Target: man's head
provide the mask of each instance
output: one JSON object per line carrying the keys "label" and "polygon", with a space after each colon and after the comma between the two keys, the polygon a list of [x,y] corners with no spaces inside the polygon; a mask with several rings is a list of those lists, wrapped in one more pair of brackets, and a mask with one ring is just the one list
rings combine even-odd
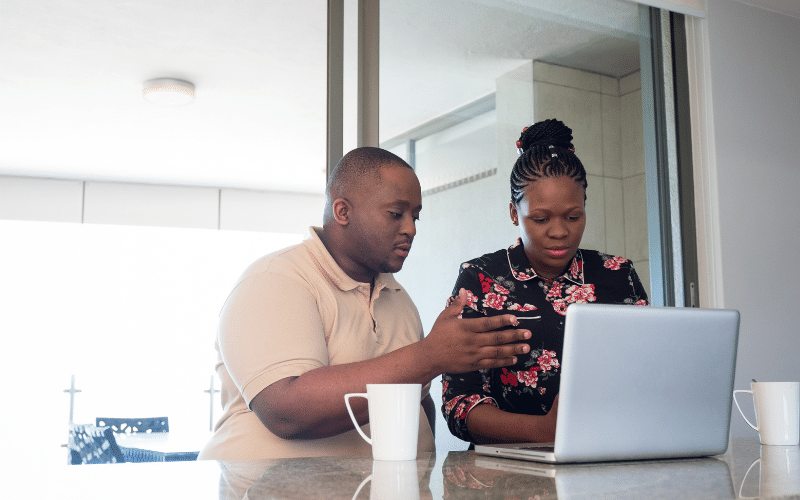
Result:
{"label": "man's head", "polygon": [[332,173],[327,185],[323,240],[336,261],[351,278],[361,282],[370,282],[375,275],[382,272],[396,272],[401,269],[416,232],[415,224],[421,209],[421,192],[418,179],[409,165],[396,155],[378,148],[364,147],[353,150],[343,157]]}

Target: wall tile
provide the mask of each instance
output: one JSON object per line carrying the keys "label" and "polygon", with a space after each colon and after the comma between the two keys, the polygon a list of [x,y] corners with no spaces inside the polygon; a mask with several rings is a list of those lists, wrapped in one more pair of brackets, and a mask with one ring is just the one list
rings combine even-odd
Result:
{"label": "wall tile", "polygon": [[601,92],[601,88],[600,75],[570,68],[563,67],[535,61],[533,65],[533,77],[534,81],[569,87],[592,92]]}
{"label": "wall tile", "polygon": [[622,145],[621,130],[621,98],[607,95],[602,95],[601,99],[602,111],[602,134],[603,156],[603,175],[610,177],[618,178],[622,178],[622,156],[621,149]]}
{"label": "wall tile", "polygon": [[597,250],[602,252],[606,252],[607,244],[607,235],[605,203],[606,195],[603,178],[599,176],[587,175],[587,181],[590,187],[587,191],[586,210],[586,216],[587,222],[581,244],[582,248]]}
{"label": "wall tile", "polygon": [[[605,216],[606,252],[614,255],[625,256],[625,230],[623,186],[622,180],[605,177],[602,179],[605,196]],[[591,191],[592,186],[588,187]]]}
{"label": "wall tile", "polygon": [[219,190],[215,188],[207,188],[100,182],[87,182],[85,194],[84,223],[133,225],[218,229],[218,220]]}
{"label": "wall tile", "polygon": [[643,174],[623,179],[625,235],[625,257],[633,261],[649,259],[648,235],[645,175]]}
{"label": "wall tile", "polygon": [[616,97],[620,96],[620,83],[618,79],[600,75],[601,91],[602,94]]}
{"label": "wall tile", "polygon": [[638,71],[619,80],[619,95],[624,95],[632,92],[637,90],[641,90],[641,75]]}
{"label": "wall tile", "polygon": [[621,129],[623,178],[645,173],[644,156],[642,105],[642,98],[641,91],[636,91],[621,97]]}
{"label": "wall tile", "polygon": [[603,175],[602,109],[601,94],[545,83],[536,82],[534,86],[534,122],[550,118],[556,118],[562,121],[573,130],[574,142],[577,154],[581,160],[588,174],[595,175]]}
{"label": "wall tile", "polygon": [[26,177],[0,177],[0,219],[81,223],[82,214],[83,190],[83,182],[75,180],[63,180]]}
{"label": "wall tile", "polygon": [[222,189],[220,199],[220,229],[229,230],[256,231],[282,233],[305,234],[310,226],[322,226],[325,195],[300,194],[281,192],[265,192],[229,189]]}
{"label": "wall tile", "polygon": [[533,62],[529,61],[512,71],[507,73],[496,79],[496,92],[495,96],[496,122],[495,137],[497,158],[499,167],[498,171],[507,172],[510,176],[510,170],[517,158],[518,154],[514,145],[521,133],[523,127],[530,125],[534,122],[533,78],[532,74]]}

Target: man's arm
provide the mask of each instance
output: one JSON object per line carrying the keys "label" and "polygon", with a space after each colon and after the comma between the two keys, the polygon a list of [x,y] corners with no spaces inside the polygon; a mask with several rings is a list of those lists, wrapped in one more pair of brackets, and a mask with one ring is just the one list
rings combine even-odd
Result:
{"label": "man's arm", "polygon": [[[263,389],[251,402],[250,407],[271,432],[284,439],[313,439],[333,436],[353,429],[352,424],[344,403],[344,394],[365,392],[367,383],[419,383],[424,385],[440,373],[463,373],[485,368],[508,366],[516,362],[515,355],[529,352],[528,344],[509,344],[530,337],[528,330],[512,330],[494,331],[499,328],[516,325],[517,321],[513,314],[476,319],[463,319],[457,318],[468,301],[463,291],[439,316],[429,334],[420,341],[375,358],[358,362],[317,368],[296,377],[284,378]],[[368,422],[367,401],[360,398],[352,401],[352,408],[360,426]]]}

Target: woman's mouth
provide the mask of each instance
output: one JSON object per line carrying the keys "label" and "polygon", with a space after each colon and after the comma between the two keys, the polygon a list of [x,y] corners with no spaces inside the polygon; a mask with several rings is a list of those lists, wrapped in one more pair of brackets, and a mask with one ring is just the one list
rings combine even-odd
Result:
{"label": "woman's mouth", "polygon": [[567,256],[568,250],[567,248],[551,248],[546,250],[549,256],[554,259],[561,259]]}

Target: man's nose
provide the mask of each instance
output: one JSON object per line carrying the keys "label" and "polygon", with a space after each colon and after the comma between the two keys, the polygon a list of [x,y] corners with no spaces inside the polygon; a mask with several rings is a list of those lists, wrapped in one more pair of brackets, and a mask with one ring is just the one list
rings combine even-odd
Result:
{"label": "man's nose", "polygon": [[401,233],[407,235],[412,238],[416,235],[416,222],[413,216],[408,215],[403,218],[403,224],[401,228]]}

